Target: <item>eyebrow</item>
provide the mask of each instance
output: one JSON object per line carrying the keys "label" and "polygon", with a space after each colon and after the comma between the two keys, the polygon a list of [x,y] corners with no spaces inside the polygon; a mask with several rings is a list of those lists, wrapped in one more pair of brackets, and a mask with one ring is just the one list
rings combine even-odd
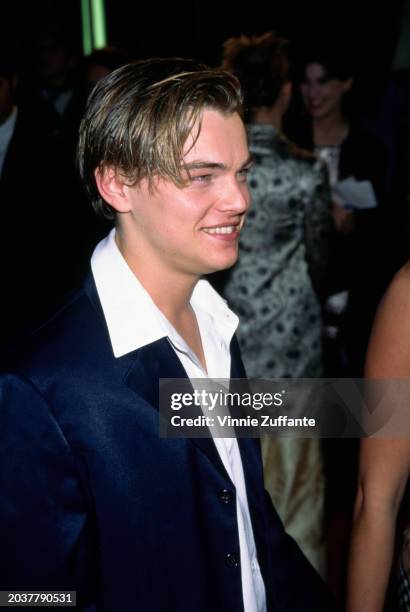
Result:
{"label": "eyebrow", "polygon": [[[188,171],[204,169],[208,169],[227,170],[226,164],[214,162],[206,161],[193,161],[195,162],[188,163],[183,165],[184,169],[188,170]],[[242,169],[252,165],[253,161],[253,157],[251,154],[243,164],[241,164],[240,169]]]}

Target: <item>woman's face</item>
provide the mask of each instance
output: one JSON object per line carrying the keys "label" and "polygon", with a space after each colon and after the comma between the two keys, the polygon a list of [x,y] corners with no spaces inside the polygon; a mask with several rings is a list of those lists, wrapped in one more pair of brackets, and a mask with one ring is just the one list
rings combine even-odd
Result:
{"label": "woman's face", "polygon": [[320,119],[341,112],[342,97],[351,87],[352,83],[352,79],[348,79],[344,81],[337,78],[327,78],[325,69],[320,63],[311,63],[306,66],[305,73],[305,79],[301,86],[301,91],[307,108],[313,119]]}

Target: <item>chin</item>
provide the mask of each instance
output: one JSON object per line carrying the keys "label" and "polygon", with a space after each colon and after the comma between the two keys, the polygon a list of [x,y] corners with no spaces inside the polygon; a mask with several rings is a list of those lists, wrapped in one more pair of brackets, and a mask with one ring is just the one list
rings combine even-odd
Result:
{"label": "chin", "polygon": [[226,270],[234,266],[238,258],[237,254],[234,254],[236,255],[229,258],[225,258],[223,261],[215,262],[211,265],[209,265],[208,270],[205,274],[209,274]]}
{"label": "chin", "polygon": [[316,119],[321,119],[327,116],[331,113],[331,109],[330,109],[327,107],[323,106],[316,110],[311,113],[312,117]]}

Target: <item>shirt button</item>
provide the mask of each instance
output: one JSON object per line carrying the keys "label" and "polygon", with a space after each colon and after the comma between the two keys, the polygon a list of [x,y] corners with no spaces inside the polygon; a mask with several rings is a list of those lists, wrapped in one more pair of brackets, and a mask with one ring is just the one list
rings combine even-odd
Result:
{"label": "shirt button", "polygon": [[239,555],[235,553],[227,553],[225,557],[225,564],[230,568],[237,568],[239,565]]}
{"label": "shirt button", "polygon": [[219,492],[218,497],[219,501],[224,504],[228,504],[232,502],[233,498],[234,497],[232,492],[228,490],[224,489]]}

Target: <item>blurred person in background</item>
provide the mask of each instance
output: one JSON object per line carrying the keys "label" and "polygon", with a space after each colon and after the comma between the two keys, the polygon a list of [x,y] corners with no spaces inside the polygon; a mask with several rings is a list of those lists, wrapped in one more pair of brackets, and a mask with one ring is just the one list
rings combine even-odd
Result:
{"label": "blurred person in background", "polygon": [[59,149],[55,138],[33,108],[17,101],[16,96],[18,77],[16,62],[8,50],[0,50],[0,196],[2,215],[0,227],[0,272],[2,295],[1,305],[0,348],[50,312],[56,306],[68,287],[66,283],[66,245],[65,221],[68,215],[64,199],[61,195],[62,188],[61,179],[63,171]]}
{"label": "blurred person in background", "polygon": [[[354,61],[346,50],[330,43],[321,42],[304,52],[300,67],[301,90],[307,114],[289,129],[292,136],[301,146],[312,151],[327,163],[332,190],[332,211],[335,222],[326,287],[328,298],[325,310],[326,315],[325,372],[327,376],[362,376],[364,359],[374,313],[383,291],[377,262],[381,260],[379,255],[382,236],[380,220],[383,206],[386,170],[386,153],[382,144],[369,133],[363,130],[354,119],[351,94],[354,81]],[[345,195],[341,185],[342,179],[350,179],[356,189],[365,182],[366,195],[373,192],[374,202],[370,196],[365,200],[370,208],[363,208],[353,190]]]}
{"label": "blurred person in background", "polygon": [[39,30],[28,39],[25,49],[25,65],[26,71],[23,95],[31,104],[46,107],[53,118],[54,129],[58,134],[63,129],[66,119],[70,114],[70,109],[74,96],[76,80],[76,74],[79,58],[70,40],[59,26],[50,25]]}
{"label": "blurred person in background", "polygon": [[67,145],[73,149],[70,153],[74,162],[75,150],[77,143],[80,122],[86,106],[87,99],[93,88],[101,79],[109,74],[116,69],[130,61],[128,52],[124,49],[111,46],[98,49],[80,59],[77,63],[75,72],[72,79],[73,88],[72,95],[69,106],[66,111],[64,119],[64,125],[62,129],[64,139]]}
{"label": "blurred person in background", "polygon": [[[292,91],[287,54],[287,43],[271,32],[258,37],[243,36],[225,41],[223,67],[233,72],[239,79],[244,90],[249,144],[255,162],[249,173],[249,180],[252,202],[246,225],[239,242],[239,260],[229,276],[225,288],[225,296],[240,318],[238,335],[247,375],[255,378],[320,377],[323,373],[321,346],[322,320],[319,300],[326,261],[326,241],[331,224],[330,199],[326,169],[323,163],[290,142],[282,133],[282,120],[288,106]],[[262,442],[265,484],[289,532],[297,541],[310,560],[320,572],[324,572],[323,511],[324,484],[319,440],[309,439],[280,439],[264,438]]]}
{"label": "blurred person in background", "polygon": [[[327,377],[362,377],[364,361],[373,318],[386,283],[384,272],[387,248],[383,222],[385,199],[386,153],[382,144],[358,124],[353,95],[355,63],[351,53],[346,47],[326,38],[317,42],[300,54],[300,86],[305,108],[299,122],[294,122],[291,132],[294,139],[301,145],[311,150],[327,163],[332,191],[332,210],[335,223],[331,238],[325,290],[326,298],[324,309],[324,372]],[[334,590],[344,599],[348,546],[357,481],[358,453],[358,440],[335,440],[327,439],[323,441],[326,481],[326,503],[325,507],[328,549],[328,580]],[[365,197],[360,198],[356,193],[364,188]],[[350,189],[343,188],[343,181],[349,181]],[[368,207],[362,207],[363,199]]]}

